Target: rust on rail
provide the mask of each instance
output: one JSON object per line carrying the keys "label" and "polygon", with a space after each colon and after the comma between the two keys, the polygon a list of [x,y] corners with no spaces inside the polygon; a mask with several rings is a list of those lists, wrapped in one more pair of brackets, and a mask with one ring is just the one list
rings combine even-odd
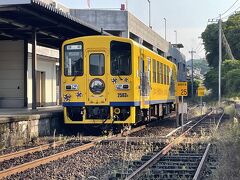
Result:
{"label": "rust on rail", "polygon": [[35,147],[22,150],[8,154],[7,154],[0,156],[0,162],[2,162],[6,160],[11,160],[9,159],[20,157],[30,153],[32,153],[40,151],[45,150],[51,147],[58,146],[62,145],[63,144],[67,142],[64,140],[63,141],[59,141],[52,143],[50,143],[42,145]]}
{"label": "rust on rail", "polygon": [[54,161],[67,156],[77,153],[77,152],[85,150],[90,148],[96,145],[94,144],[96,143],[92,142],[75,148],[70,149],[66,151],[61,152],[47,157],[39,159],[26,163],[20,165],[4,170],[0,172],[0,178],[2,178],[13,175],[14,174],[22,172],[32,168],[34,168],[40,165],[50,163],[48,162]]}

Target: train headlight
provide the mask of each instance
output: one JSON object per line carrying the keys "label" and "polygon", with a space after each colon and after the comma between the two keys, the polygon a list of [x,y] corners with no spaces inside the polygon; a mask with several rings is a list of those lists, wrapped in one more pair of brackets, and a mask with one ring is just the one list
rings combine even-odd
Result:
{"label": "train headlight", "polygon": [[114,108],[114,113],[118,115],[118,114],[122,113],[121,112],[120,108]]}
{"label": "train headlight", "polygon": [[77,84],[69,84],[65,85],[65,90],[78,90],[79,88]]}
{"label": "train headlight", "polygon": [[117,90],[129,90],[130,89],[130,85],[128,84],[117,84],[116,87]]}
{"label": "train headlight", "polygon": [[94,94],[100,94],[104,91],[105,87],[105,85],[103,81],[103,80],[96,78],[97,79],[93,79],[90,83],[89,85],[90,91]]}

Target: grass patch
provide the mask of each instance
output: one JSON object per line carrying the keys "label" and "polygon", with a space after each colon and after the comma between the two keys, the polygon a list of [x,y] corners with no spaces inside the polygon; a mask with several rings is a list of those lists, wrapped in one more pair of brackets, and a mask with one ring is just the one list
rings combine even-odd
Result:
{"label": "grass patch", "polygon": [[[239,119],[235,118],[234,119],[231,123],[229,123],[225,124],[214,136],[213,141],[217,146],[218,152],[218,164],[217,169],[213,172],[211,180],[212,179],[221,179],[226,180],[224,179],[232,180],[239,179],[240,175],[240,124]],[[233,113],[232,109],[230,107],[225,110],[229,110],[229,113]]]}

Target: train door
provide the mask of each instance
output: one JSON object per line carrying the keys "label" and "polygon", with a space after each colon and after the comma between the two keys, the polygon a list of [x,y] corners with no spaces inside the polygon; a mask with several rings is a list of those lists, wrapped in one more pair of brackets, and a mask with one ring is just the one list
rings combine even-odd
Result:
{"label": "train door", "polygon": [[140,84],[141,90],[140,94],[141,98],[140,108],[143,109],[148,109],[149,107],[149,103],[150,85],[150,67],[151,59],[149,58],[146,59],[140,58]]}
{"label": "train door", "polygon": [[88,51],[87,54],[87,66],[86,70],[87,78],[87,82],[86,86],[88,90],[87,89],[87,94],[86,105],[106,105],[109,103],[108,94],[108,90],[107,81],[108,83],[107,75],[109,71],[106,59],[107,59],[105,51]]}

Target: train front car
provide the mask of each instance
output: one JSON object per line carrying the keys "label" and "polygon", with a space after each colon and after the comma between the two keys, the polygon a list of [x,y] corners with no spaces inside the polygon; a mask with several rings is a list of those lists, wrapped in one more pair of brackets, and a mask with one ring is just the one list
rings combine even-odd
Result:
{"label": "train front car", "polygon": [[64,123],[69,124],[131,124],[135,123],[134,89],[138,89],[138,86],[134,82],[134,69],[135,69],[133,61],[133,42],[125,38],[121,38],[104,36],[93,36],[89,37],[84,37],[68,40],[63,43],[62,52],[62,94],[64,110]]}

